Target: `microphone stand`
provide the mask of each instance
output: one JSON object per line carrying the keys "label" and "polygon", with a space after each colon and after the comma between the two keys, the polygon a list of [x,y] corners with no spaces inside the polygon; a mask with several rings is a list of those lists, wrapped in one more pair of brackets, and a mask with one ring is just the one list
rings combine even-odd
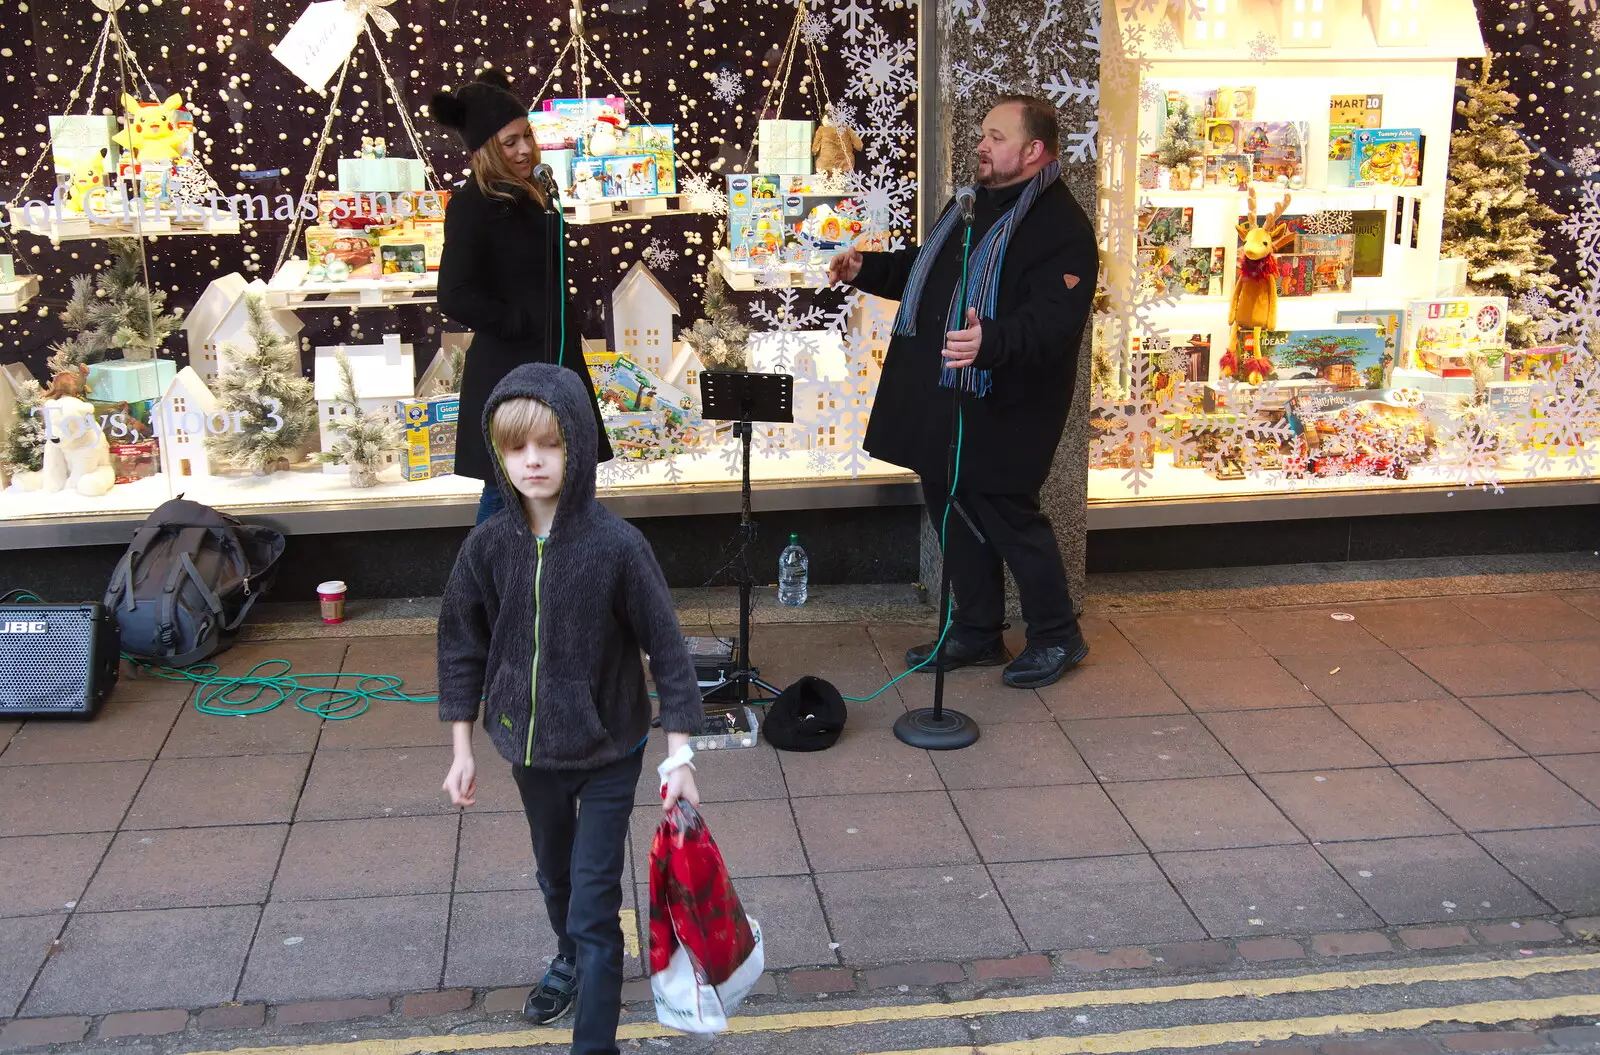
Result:
{"label": "microphone stand", "polygon": [[558,189],[553,178],[536,178],[547,195],[547,208],[554,223],[554,236],[547,245],[547,270],[555,294],[545,318],[545,354],[554,365],[564,365],[565,284],[564,279],[564,226]]}
{"label": "microphone stand", "polygon": [[[941,556],[940,607],[940,634],[934,649],[935,679],[932,707],[907,711],[895,723],[893,731],[897,738],[908,745],[928,750],[958,750],[972,745],[980,738],[980,731],[975,721],[962,712],[945,709],[943,705],[945,678],[944,653],[951,625],[951,587],[947,539],[949,517],[953,507],[977,536],[977,528],[958,507],[955,498],[959,469],[959,448],[962,431],[961,390],[958,382],[952,391],[946,470],[946,493],[940,528]],[[973,214],[963,208],[964,235],[958,318],[964,322],[967,308],[969,267]]]}

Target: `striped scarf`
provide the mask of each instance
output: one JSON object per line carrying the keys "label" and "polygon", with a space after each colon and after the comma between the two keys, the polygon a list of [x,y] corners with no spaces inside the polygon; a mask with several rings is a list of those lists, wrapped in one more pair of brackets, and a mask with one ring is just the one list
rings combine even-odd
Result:
{"label": "striped scarf", "polygon": [[[1030,180],[1013,206],[989,230],[971,252],[965,294],[959,285],[952,293],[946,324],[946,332],[964,329],[967,306],[976,307],[981,318],[993,318],[997,305],[999,283],[1007,248],[1012,235],[1041,193],[1061,177],[1060,162],[1053,160]],[[933,229],[914,262],[893,328],[893,334],[915,335],[918,311],[928,276],[945,243],[961,222],[960,211],[952,202]],[[940,377],[940,386],[967,390],[980,398],[992,389],[991,371],[970,366],[958,369],[945,366]]]}

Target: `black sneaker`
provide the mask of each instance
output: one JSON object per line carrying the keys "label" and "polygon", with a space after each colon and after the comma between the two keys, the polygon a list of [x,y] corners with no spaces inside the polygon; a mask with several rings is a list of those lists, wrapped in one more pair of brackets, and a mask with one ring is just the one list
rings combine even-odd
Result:
{"label": "black sneaker", "polygon": [[[942,660],[943,669],[948,672],[968,667],[993,667],[1005,663],[1007,655],[1003,642],[996,640],[988,644],[976,646],[963,642],[951,634],[945,639]],[[905,655],[906,667],[928,673],[935,673],[938,665],[931,660],[938,645],[937,641],[910,648]]]}
{"label": "black sneaker", "polygon": [[1028,647],[1006,669],[1003,675],[1004,683],[1008,686],[1021,689],[1036,689],[1055,683],[1068,671],[1083,661],[1089,653],[1089,645],[1080,637],[1073,646]]}
{"label": "black sneaker", "polygon": [[577,972],[575,962],[569,957],[558,955],[551,963],[540,983],[531,990],[523,1008],[523,1015],[539,1026],[560,1019],[570,1009],[576,992]]}

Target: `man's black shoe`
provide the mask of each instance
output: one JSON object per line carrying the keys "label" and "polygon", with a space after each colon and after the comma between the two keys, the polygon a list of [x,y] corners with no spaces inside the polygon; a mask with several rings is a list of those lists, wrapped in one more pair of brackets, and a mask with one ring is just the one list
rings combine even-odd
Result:
{"label": "man's black shoe", "polygon": [[[993,667],[1005,663],[1007,656],[1003,643],[997,640],[985,645],[976,646],[964,643],[951,634],[945,638],[942,659],[943,669],[947,672],[968,667]],[[935,673],[939,665],[930,660],[938,645],[938,641],[910,648],[905,655],[906,667],[926,673]]]}
{"label": "man's black shoe", "polygon": [[574,960],[559,954],[551,963],[541,982],[530,991],[523,1010],[523,1015],[536,1024],[543,1025],[557,1020],[569,1010],[573,1002],[577,984],[577,972]]}
{"label": "man's black shoe", "polygon": [[1068,671],[1083,661],[1089,653],[1088,644],[1080,638],[1075,645],[1043,647],[1029,646],[1006,669],[1003,675],[1004,683],[1012,688],[1035,689],[1055,683]]}

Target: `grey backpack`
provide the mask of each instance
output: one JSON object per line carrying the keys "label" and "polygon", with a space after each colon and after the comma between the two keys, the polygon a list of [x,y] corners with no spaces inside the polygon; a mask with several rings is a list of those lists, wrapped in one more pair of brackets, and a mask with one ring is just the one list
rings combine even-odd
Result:
{"label": "grey backpack", "polygon": [[103,603],[119,626],[122,651],[132,658],[175,667],[188,667],[230,646],[250,609],[271,584],[284,548],[284,536],[269,528],[246,524],[207,506],[180,498],[167,501],[148,517],[114,571]]}

